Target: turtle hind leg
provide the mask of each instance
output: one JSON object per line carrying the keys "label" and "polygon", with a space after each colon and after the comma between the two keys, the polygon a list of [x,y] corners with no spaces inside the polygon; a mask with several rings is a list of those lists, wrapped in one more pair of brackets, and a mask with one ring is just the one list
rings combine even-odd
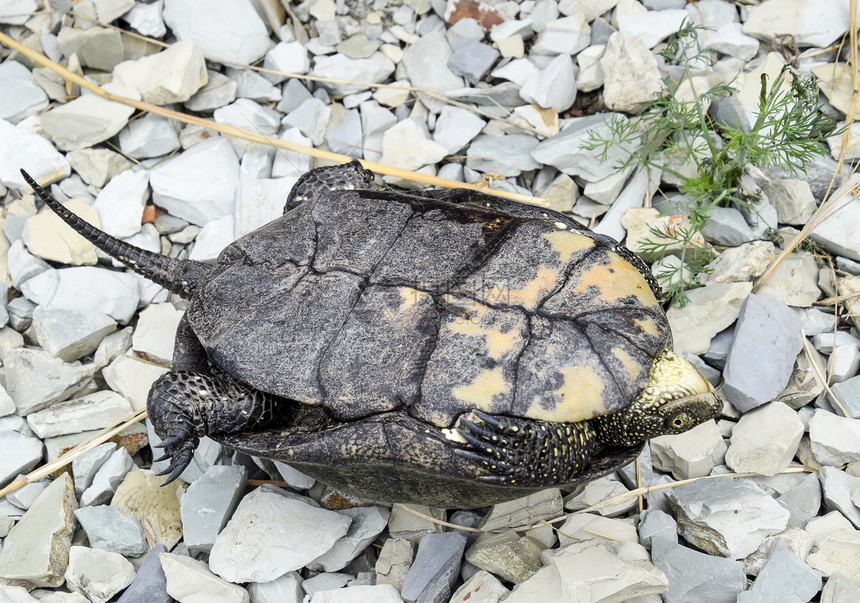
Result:
{"label": "turtle hind leg", "polygon": [[480,476],[481,481],[502,485],[543,486],[561,485],[570,481],[585,470],[598,445],[593,428],[587,422],[573,423],[559,423],[521,418],[491,415],[475,410],[459,420],[457,430],[471,447],[454,450],[458,455],[480,463],[489,470],[489,475]]}
{"label": "turtle hind leg", "polygon": [[257,428],[273,421],[288,401],[251,388],[226,375],[217,375],[178,370],[165,373],[152,385],[147,402],[147,409],[155,431],[163,440],[159,446],[165,450],[165,455],[155,461],[171,459],[169,466],[159,475],[170,474],[163,485],[170,483],[182,473],[190,462],[201,437],[213,433],[233,433]]}

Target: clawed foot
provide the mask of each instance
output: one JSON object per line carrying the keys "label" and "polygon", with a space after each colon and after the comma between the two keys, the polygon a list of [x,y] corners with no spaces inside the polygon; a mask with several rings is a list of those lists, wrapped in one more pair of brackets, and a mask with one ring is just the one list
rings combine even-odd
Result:
{"label": "clawed foot", "polygon": [[199,438],[187,424],[187,419],[179,426],[174,426],[167,437],[155,446],[164,450],[166,453],[153,461],[158,462],[170,459],[169,466],[156,475],[170,475],[161,485],[166,486],[179,477],[191,462],[195,450],[199,443]]}
{"label": "clawed foot", "polygon": [[579,473],[587,466],[596,447],[596,439],[588,422],[572,423],[557,423],[530,419],[491,415],[475,409],[460,419],[455,430],[470,446],[454,450],[456,454],[488,468],[492,474],[479,477],[483,482],[502,485],[547,486],[564,483]]}
{"label": "clawed foot", "polygon": [[485,482],[499,485],[516,483],[517,467],[521,465],[522,457],[519,438],[519,428],[508,418],[491,415],[478,410],[474,410],[460,419],[457,425],[457,432],[472,447],[455,449],[455,453],[462,457],[481,464],[491,470],[494,474],[479,476],[479,479]]}

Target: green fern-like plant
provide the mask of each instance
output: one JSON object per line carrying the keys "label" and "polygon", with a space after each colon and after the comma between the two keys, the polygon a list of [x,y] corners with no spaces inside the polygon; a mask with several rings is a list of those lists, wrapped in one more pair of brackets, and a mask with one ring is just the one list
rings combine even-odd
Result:
{"label": "green fern-like plant", "polygon": [[[729,97],[737,91],[731,84],[719,83],[704,90],[697,90],[692,70],[694,65],[713,64],[710,54],[701,48],[698,33],[705,27],[684,23],[673,40],[661,53],[666,60],[681,66],[683,75],[678,79],[664,78],[665,93],[642,108],[636,117],[630,120],[617,116],[608,121],[608,133],[593,129],[585,148],[598,151],[605,160],[611,148],[620,147],[630,158],[616,166],[621,170],[633,164],[660,169],[675,176],[681,182],[680,189],[690,199],[684,210],[690,220],[690,226],[668,229],[653,228],[641,251],[648,261],[658,261],[680,244],[683,263],[678,273],[665,278],[667,299],[680,305],[687,303],[686,291],[699,285],[698,278],[713,258],[713,252],[693,243],[707,223],[710,210],[716,206],[755,205],[740,185],[745,166],[751,164],[761,168],[779,167],[795,175],[817,155],[825,155],[824,138],[834,134],[836,119],[823,113],[814,79],[795,73],[787,65],[771,83],[763,74],[757,116],[749,131],[733,125],[718,127],[707,114],[708,105],[715,97]],[[698,175],[691,178],[666,164],[666,159],[673,159],[673,165],[694,164]],[[681,100],[678,94],[682,87],[689,87],[691,100]],[[792,82],[786,87],[786,73]]]}

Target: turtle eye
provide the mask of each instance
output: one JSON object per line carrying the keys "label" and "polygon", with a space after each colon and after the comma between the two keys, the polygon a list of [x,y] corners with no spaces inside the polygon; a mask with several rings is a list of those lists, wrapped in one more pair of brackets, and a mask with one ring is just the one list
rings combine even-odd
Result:
{"label": "turtle eye", "polygon": [[684,430],[687,426],[689,422],[690,416],[686,413],[680,413],[675,415],[669,419],[667,427],[674,431],[680,431]]}

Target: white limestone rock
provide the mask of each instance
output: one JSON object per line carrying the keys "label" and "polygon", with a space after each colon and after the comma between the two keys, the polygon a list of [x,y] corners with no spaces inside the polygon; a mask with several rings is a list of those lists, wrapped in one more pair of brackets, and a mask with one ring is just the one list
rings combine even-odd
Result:
{"label": "white limestone rock", "polygon": [[94,351],[105,337],[116,329],[116,322],[103,312],[97,311],[77,311],[62,309],[50,309],[39,305],[33,312],[33,324],[39,344],[53,355],[67,362],[72,362]]}
{"label": "white limestone rock", "polygon": [[118,487],[129,472],[136,468],[133,460],[125,448],[120,447],[116,449],[100,467],[94,476],[91,485],[86,488],[81,496],[80,501],[81,506],[104,504],[110,502]]}
{"label": "white limestone rock", "polygon": [[429,139],[426,132],[413,119],[404,119],[385,132],[382,145],[383,153],[380,161],[385,164],[409,170],[416,170],[423,166],[435,164],[447,155],[448,151],[443,145]]}
{"label": "white limestone rock", "polygon": [[344,515],[318,508],[294,498],[287,498],[274,491],[259,488],[244,497],[230,521],[218,536],[210,554],[209,563],[211,570],[231,582],[264,581],[273,579],[289,571],[299,569],[330,549],[338,539],[346,534],[352,519]]}
{"label": "white limestone rock", "polygon": [[743,31],[747,34],[772,44],[779,36],[791,36],[799,46],[827,47],[848,31],[849,21],[849,3],[845,0],[771,0],[753,8],[744,24]]}
{"label": "white limestone rock", "polygon": [[289,176],[282,178],[248,179],[244,177],[240,183],[236,208],[235,224],[237,236],[245,235],[279,217],[284,213],[284,201],[297,181],[297,177]]}
{"label": "white limestone rock", "polygon": [[773,476],[785,470],[793,459],[804,431],[804,427],[796,412],[782,402],[772,402],[744,414],[732,430],[731,443],[725,456],[726,464],[736,472],[750,472]]}
{"label": "white limestone rock", "polygon": [[29,189],[20,172],[21,166],[25,166],[29,174],[43,186],[63,179],[69,176],[71,169],[68,160],[55,149],[53,145],[44,137],[34,133],[25,128],[20,128],[5,119],[0,119],[0,185],[22,192]]}
{"label": "white limestone rock", "polygon": [[570,56],[575,55],[587,47],[590,42],[591,29],[583,13],[580,12],[548,22],[543,30],[538,35],[533,44],[531,51],[537,54],[551,55],[565,55]]}
{"label": "white limestone rock", "polygon": [[117,593],[124,589],[134,581],[136,573],[131,563],[118,553],[81,546],[72,546],[69,552],[69,561],[65,572],[66,584],[73,591],[86,596],[88,600],[94,603],[106,603]]}
{"label": "white limestone rock", "polygon": [[434,141],[444,146],[449,154],[455,154],[466,146],[474,137],[478,135],[487,123],[473,112],[461,107],[448,106],[443,109],[437,118],[433,136]]}
{"label": "white limestone rock", "polygon": [[145,159],[167,155],[180,148],[179,134],[180,124],[173,120],[154,114],[148,114],[131,122],[119,134],[120,147],[125,154],[136,159]]}
{"label": "white limestone rock", "polygon": [[225,247],[235,240],[235,219],[233,215],[229,215],[207,222],[196,237],[194,245],[189,254],[188,258],[192,260],[208,262],[214,261]]}
{"label": "white limestone rock", "polygon": [[118,322],[124,324],[130,320],[137,308],[140,299],[136,280],[130,274],[112,271],[90,266],[82,266],[45,271],[22,284],[22,291],[28,299],[47,308],[57,308],[82,311],[99,310],[109,315]]}
{"label": "white limestone rock", "polygon": [[668,580],[663,572],[648,561],[648,554],[644,547],[635,543],[622,543],[606,545],[593,541],[572,544],[557,550],[546,551],[543,556],[547,564],[525,581],[517,585],[505,601],[511,603],[528,603],[539,600],[554,601],[564,600],[571,593],[581,593],[582,599],[590,601],[607,600],[623,601],[633,598],[658,595],[668,590]]}
{"label": "white limestone rock", "polygon": [[43,459],[44,446],[39,439],[8,429],[0,429],[0,448],[5,452],[0,457],[0,485],[4,485],[23,473],[27,473]]}
{"label": "white limestone rock", "polygon": [[715,422],[711,419],[681,434],[660,436],[651,439],[649,443],[654,467],[663,471],[671,472],[676,480],[681,480],[708,475],[716,464],[721,462],[726,452],[727,447]]}
{"label": "white limestone rock", "polygon": [[362,59],[353,59],[342,53],[318,56],[315,60],[311,75],[350,83],[320,82],[321,86],[328,90],[330,94],[338,96],[353,94],[369,89],[372,85],[385,82],[395,69],[394,63],[381,52],[375,52],[370,57]]}
{"label": "white limestone rock", "polygon": [[647,12],[631,12],[617,15],[618,29],[622,33],[635,36],[642,40],[647,48],[651,49],[671,35],[677,33],[681,25],[688,16],[686,11],[682,9],[670,9],[668,10],[651,10]]}
{"label": "white limestone rock", "polygon": [[675,338],[675,348],[696,355],[703,354],[707,351],[714,336],[728,327],[736,321],[740,313],[741,305],[752,290],[751,282],[712,285],[689,291],[690,302],[684,308],[674,305],[668,309],[667,315]]}
{"label": "white limestone rock", "polygon": [[191,41],[181,41],[172,45],[162,52],[118,64],[113,71],[115,80],[128,88],[136,90],[144,101],[159,105],[186,101],[207,83],[208,79],[203,52]]}
{"label": "white limestone rock", "polygon": [[[22,231],[22,240],[32,254],[42,259],[70,265],[95,265],[98,259],[94,245],[73,231],[49,208],[45,207],[37,214],[28,218]],[[79,199],[72,199],[65,203],[65,207],[96,227],[100,226],[98,216],[94,207]]]}
{"label": "white limestone rock", "polygon": [[103,375],[109,387],[131,402],[133,410],[137,411],[146,407],[146,402],[149,390],[153,382],[169,370],[165,367],[160,367],[151,363],[143,361],[131,356],[119,355],[108,366],[103,369]]}
{"label": "white limestone rock", "polygon": [[860,530],[844,530],[833,533],[818,544],[818,549],[807,557],[806,561],[813,568],[819,571],[826,577],[833,577],[837,572],[856,584],[860,581]]}
{"label": "white limestone rock", "polygon": [[100,391],[74,399],[56,403],[45,409],[30,414],[27,418],[30,427],[40,438],[46,438],[104,428],[128,416],[133,412],[131,405],[126,399],[112,391]]}
{"label": "white limestone rock", "polygon": [[144,171],[127,170],[111,178],[100,192],[94,204],[95,209],[98,213],[101,229],[114,236],[122,238],[131,236],[140,231],[144,207],[149,194],[149,171]]}
{"label": "white limestone rock", "polygon": [[173,358],[174,342],[178,325],[184,313],[169,302],[150,305],[140,313],[137,326],[134,332],[132,340],[132,348],[143,358],[159,364],[169,365]]}
{"label": "white limestone rock", "polygon": [[640,38],[632,35],[616,32],[610,37],[601,60],[601,65],[605,78],[603,92],[605,103],[608,109],[615,111],[634,112],[643,105],[657,98],[664,87],[655,57]]}
{"label": "white limestone rock", "polygon": [[814,458],[820,465],[839,466],[853,461],[860,460],[860,420],[839,416],[821,409],[816,409],[813,417],[809,424],[809,434]]}
{"label": "white limestone rock", "polygon": [[[414,86],[431,89],[437,93],[463,88],[463,79],[451,72],[447,65],[452,53],[451,48],[443,32],[434,32],[423,36],[415,43],[407,47],[403,54],[401,65],[405,68],[409,80]],[[419,94],[422,103],[437,114],[446,104],[441,101]]]}
{"label": "white limestone rock", "polygon": [[[262,66],[266,69],[280,72],[284,74],[306,74],[310,68],[310,62],[306,48],[298,41],[280,42],[267,52]],[[286,80],[288,76],[275,73],[262,73],[261,75],[271,82],[276,84]]]}
{"label": "white limestone rock", "polygon": [[249,65],[262,58],[269,49],[270,42],[266,27],[250,0],[213,0],[206,5],[206,10],[200,10],[200,6],[193,0],[166,0],[163,12],[164,21],[179,39],[192,41],[205,55],[219,61],[244,65]]}
{"label": "white limestone rock", "polygon": [[235,584],[231,584],[212,573],[206,563],[183,555],[161,552],[159,556],[167,582],[167,593],[176,600],[185,603],[191,603],[207,601],[218,601],[222,603],[248,603],[250,599],[247,590]]}
{"label": "white limestone rock", "polygon": [[341,539],[337,540],[331,548],[308,564],[308,569],[335,572],[343,569],[369,545],[387,526],[389,512],[387,508],[376,506],[345,508],[339,512],[352,519],[348,531]]}
{"label": "white limestone rock", "polygon": [[[126,125],[134,110],[131,106],[107,100],[96,94],[86,94],[41,114],[41,128],[61,151],[71,151],[91,147],[114,136]],[[136,91],[115,83],[103,85],[103,89],[107,92],[140,100],[140,96]]]}
{"label": "white limestone rock", "polygon": [[162,15],[163,11],[163,2],[160,1],[149,4],[136,3],[128,12],[123,15],[123,20],[142,35],[155,38],[161,38],[165,35],[166,31]]}
{"label": "white limestone rock", "polygon": [[860,261],[860,250],[855,243],[860,239],[860,198],[845,192],[860,183],[860,174],[855,174],[846,180],[839,189],[832,193],[831,197],[841,199],[839,212],[820,223],[812,231],[810,236],[814,241],[833,253],[855,261]]}
{"label": "white limestone rock", "polygon": [[72,168],[86,183],[96,187],[101,188],[114,177],[132,166],[132,162],[114,151],[98,148],[100,149],[82,149],[70,152],[65,156]]}
{"label": "white limestone rock", "polygon": [[150,177],[154,203],[166,209],[173,215],[200,226],[223,216],[232,215],[235,209],[235,192],[239,182],[239,162],[231,144],[225,138],[215,137],[198,144],[152,170]]}

